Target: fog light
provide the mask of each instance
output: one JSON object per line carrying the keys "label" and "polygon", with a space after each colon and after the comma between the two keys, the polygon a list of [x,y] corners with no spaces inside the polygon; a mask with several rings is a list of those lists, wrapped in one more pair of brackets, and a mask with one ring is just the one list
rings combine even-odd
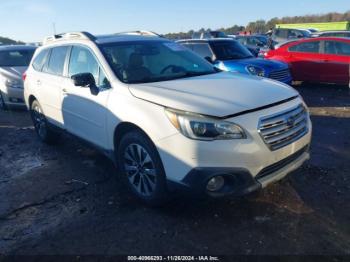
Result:
{"label": "fog light", "polygon": [[224,185],[225,183],[225,179],[221,176],[217,176],[211,179],[210,179],[207,185],[207,190],[213,192],[219,191]]}

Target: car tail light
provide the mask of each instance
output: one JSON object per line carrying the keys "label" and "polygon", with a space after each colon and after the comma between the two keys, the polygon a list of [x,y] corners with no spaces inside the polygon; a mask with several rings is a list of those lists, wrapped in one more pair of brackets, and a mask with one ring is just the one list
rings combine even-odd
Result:
{"label": "car tail light", "polygon": [[25,71],[22,75],[22,80],[25,81],[27,76],[27,72]]}

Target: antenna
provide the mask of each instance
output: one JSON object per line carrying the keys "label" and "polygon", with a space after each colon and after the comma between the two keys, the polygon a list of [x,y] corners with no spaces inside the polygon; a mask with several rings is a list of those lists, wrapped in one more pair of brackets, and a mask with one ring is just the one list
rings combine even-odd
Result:
{"label": "antenna", "polygon": [[53,34],[56,35],[56,27],[55,22],[52,23],[53,29]]}

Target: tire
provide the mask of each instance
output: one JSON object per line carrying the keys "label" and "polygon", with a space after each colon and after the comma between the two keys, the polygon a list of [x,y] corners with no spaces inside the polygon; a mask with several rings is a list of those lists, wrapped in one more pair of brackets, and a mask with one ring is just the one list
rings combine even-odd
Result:
{"label": "tire", "polygon": [[31,105],[30,109],[30,113],[35,130],[38,136],[41,141],[47,144],[54,144],[58,141],[59,137],[59,134],[52,129],[46,118],[38,101],[34,100]]}
{"label": "tire", "polygon": [[3,97],[3,94],[0,90],[0,109],[5,110],[7,110],[8,109],[6,105]]}
{"label": "tire", "polygon": [[136,130],[126,134],[122,138],[117,151],[117,158],[118,168],[124,181],[135,195],[145,203],[151,206],[160,206],[168,201],[168,196],[166,184],[166,177],[160,157],[156,148],[152,142],[144,133]]}

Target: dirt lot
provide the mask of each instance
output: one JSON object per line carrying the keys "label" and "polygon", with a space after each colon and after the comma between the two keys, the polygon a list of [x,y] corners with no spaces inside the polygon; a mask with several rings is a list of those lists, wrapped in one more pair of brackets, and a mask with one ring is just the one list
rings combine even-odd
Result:
{"label": "dirt lot", "polygon": [[350,89],[345,87],[305,85],[297,87],[310,107],[314,126],[314,137],[312,147],[312,159],[300,170],[290,175],[287,179],[264,190],[254,197],[209,200],[179,196],[166,207],[158,209],[147,208],[131,197],[121,183],[112,164],[103,156],[67,135],[58,146],[51,147],[40,143],[35,135],[27,113],[19,111],[0,112],[0,253],[11,254],[100,254],[108,255],[125,254],[153,255],[158,254],[268,254],[272,255],[295,254],[350,255]]}

